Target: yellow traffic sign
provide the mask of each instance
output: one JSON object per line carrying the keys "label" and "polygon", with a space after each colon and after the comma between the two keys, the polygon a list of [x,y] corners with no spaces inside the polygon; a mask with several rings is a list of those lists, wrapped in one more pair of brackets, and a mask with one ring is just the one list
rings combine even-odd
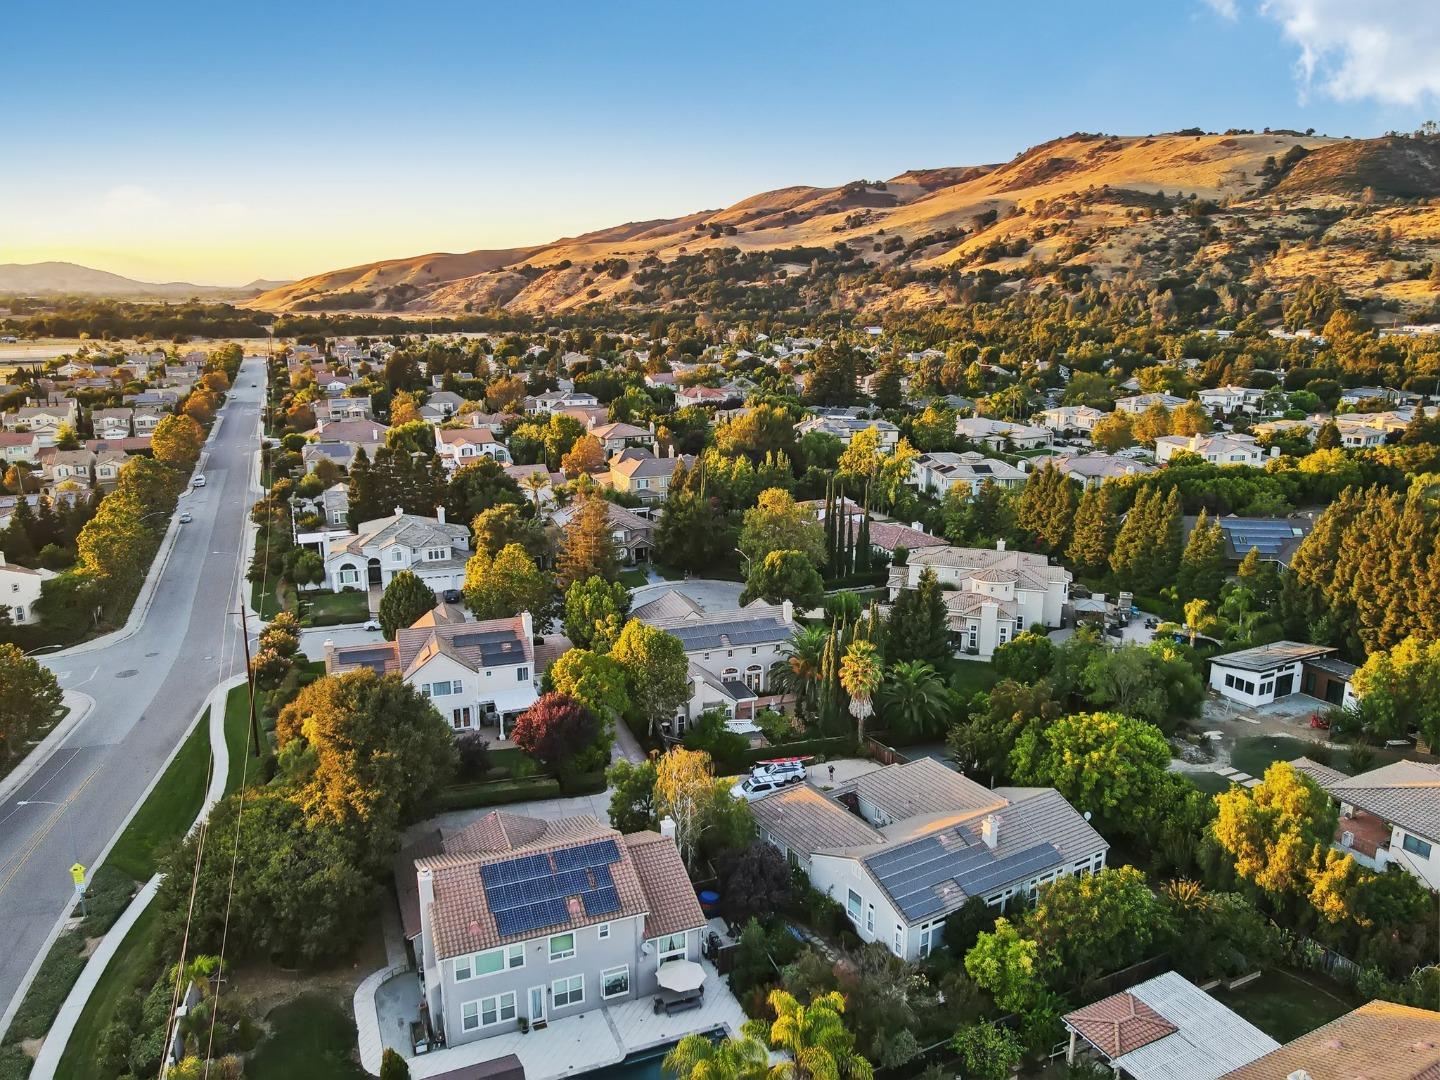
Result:
{"label": "yellow traffic sign", "polygon": [[75,886],[83,885],[86,871],[86,866],[77,862],[69,869]]}

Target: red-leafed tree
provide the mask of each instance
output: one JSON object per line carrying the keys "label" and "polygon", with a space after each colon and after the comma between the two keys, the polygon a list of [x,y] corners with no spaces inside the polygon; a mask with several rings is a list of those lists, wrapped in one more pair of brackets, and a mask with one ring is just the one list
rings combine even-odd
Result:
{"label": "red-leafed tree", "polygon": [[509,735],[520,749],[553,770],[594,743],[601,733],[601,723],[588,708],[575,698],[552,692],[542,696],[515,720]]}

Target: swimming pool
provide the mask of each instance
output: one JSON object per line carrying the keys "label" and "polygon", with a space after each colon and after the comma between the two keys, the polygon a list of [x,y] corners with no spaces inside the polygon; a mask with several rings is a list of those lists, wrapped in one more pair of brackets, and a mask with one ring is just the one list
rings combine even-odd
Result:
{"label": "swimming pool", "polygon": [[[632,1053],[620,1062],[590,1072],[584,1075],[600,1080],[662,1080],[666,1075],[662,1066],[663,1059],[679,1040]],[[718,1028],[704,1034],[716,1042],[725,1036],[724,1028]]]}

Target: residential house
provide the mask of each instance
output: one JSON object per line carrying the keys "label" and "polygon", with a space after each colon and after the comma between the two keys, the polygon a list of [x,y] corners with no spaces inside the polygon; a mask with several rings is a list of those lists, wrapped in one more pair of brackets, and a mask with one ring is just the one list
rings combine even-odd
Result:
{"label": "residential house", "polygon": [[[1391,437],[1403,433],[1413,419],[1415,409],[1405,409],[1372,413],[1358,413],[1337,415],[1333,418],[1345,447],[1371,447],[1385,444]],[[1436,410],[1427,410],[1432,416]]]}
{"label": "residential house", "polygon": [[35,432],[0,431],[0,458],[6,466],[16,462],[38,463],[38,456],[42,445],[41,436]]}
{"label": "residential house", "polygon": [[884,454],[893,451],[900,438],[899,428],[891,422],[881,419],[867,419],[846,415],[816,415],[799,422],[795,427],[797,440],[815,430],[833,436],[848,446],[855,435],[873,428],[879,435],[879,451]]}
{"label": "residential house", "polygon": [[782,657],[782,648],[796,632],[792,603],[787,600],[778,606],[756,602],[742,609],[724,612],[706,612],[677,592],[664,610],[653,601],[631,615],[680,639],[687,657],[691,697],[667,726],[667,734],[677,738],[683,735],[689,723],[708,710],[721,709],[726,713],[733,731],[754,731],[753,718],[766,707],[784,712],[785,696],[772,692],[771,669]]}
{"label": "residential house", "polygon": [[1118,479],[1132,475],[1142,475],[1156,471],[1155,467],[1130,458],[1100,453],[1061,456],[1052,460],[1054,466],[1071,479],[1076,481],[1086,488],[1097,488],[1107,480]]}
{"label": "residential house", "polygon": [[93,484],[96,454],[86,449],[60,450],[52,446],[41,449],[38,458],[44,483],[48,489],[62,485],[80,485],[87,488]]}
{"label": "residential house", "polygon": [[347,397],[325,398],[312,402],[311,406],[319,423],[327,423],[346,421],[373,420],[372,402],[369,396]]}
{"label": "residential house", "polygon": [[102,489],[109,490],[118,484],[121,470],[129,459],[129,455],[120,449],[105,449],[94,454],[94,480]]}
{"label": "residential house", "polygon": [[75,428],[78,421],[78,410],[76,400],[64,399],[61,403],[32,406],[22,406],[3,416],[4,426],[12,430],[21,427],[39,435],[41,446],[52,446],[61,427],[66,426]]}
{"label": "residential house", "polygon": [[110,452],[132,456],[150,453],[152,445],[152,436],[146,435],[112,439],[88,439],[83,442],[83,448],[98,455]]}
{"label": "residential house", "polygon": [[8,608],[9,617],[17,625],[27,625],[36,622],[39,617],[34,607],[41,596],[43,582],[56,577],[55,572],[44,568],[33,568],[7,563],[4,552],[0,550],[0,607]]}
{"label": "residential house", "polygon": [[1334,845],[1368,867],[1382,872],[1393,864],[1401,867],[1435,890],[1440,890],[1440,764],[1402,760],[1351,777],[1304,757],[1290,762],[1296,769],[1307,774],[1341,805]]}
{"label": "residential house", "polygon": [[[1224,558],[1227,563],[1238,565],[1253,549],[1261,560],[1288,566],[1294,554],[1313,527],[1313,518],[1307,515],[1299,514],[1286,517],[1239,517],[1232,514],[1209,519],[1221,528],[1225,542]],[[1197,516],[1186,516],[1183,520],[1183,534],[1186,542],[1197,521]]]}
{"label": "residential house", "polygon": [[[1210,687],[1222,696],[1247,707],[1258,707],[1297,692],[1317,697],[1317,709],[1321,700],[1330,700],[1339,705],[1352,705],[1357,699],[1349,680],[1355,668],[1335,658],[1336,648],[1285,640],[1212,657],[1208,682]],[[1333,680],[1342,684],[1338,690],[1330,688]]]}
{"label": "residential house", "polygon": [[1184,436],[1161,436],[1156,439],[1155,450],[1155,459],[1163,464],[1179,453],[1194,454],[1211,464],[1257,466],[1263,465],[1267,455],[1265,449],[1260,446],[1252,436],[1236,433],[1188,435]]}
{"label": "residential house", "polygon": [[677,389],[675,399],[676,406],[681,408],[693,406],[720,407],[732,402],[743,399],[743,395],[721,388],[696,385]]}
{"label": "residential house", "polygon": [[601,405],[595,395],[571,390],[559,390],[526,397],[523,402],[524,409],[527,414],[547,414],[571,407],[597,407]]}
{"label": "residential house", "polygon": [[751,806],[760,835],[808,877],[811,884],[843,907],[855,933],[865,942],[879,942],[904,961],[925,958],[942,944],[945,919],[977,896],[999,914],[1013,896],[1035,896],[1040,887],[1065,876],[1097,873],[1104,867],[1109,846],[1083,816],[1052,788],[986,788],[930,757],[873,770],[828,796],[805,782],[756,800]]}
{"label": "residential house", "polygon": [[138,407],[132,408],[132,425],[136,437],[147,437],[153,434],[155,428],[164,417],[170,414],[166,410],[156,407]]}
{"label": "residential house", "polygon": [[596,480],[616,490],[625,492],[648,502],[663,501],[667,495],[670,481],[677,465],[683,464],[688,470],[693,464],[695,459],[689,455],[661,458],[644,449],[633,448],[622,451],[609,461],[609,474],[597,474]]}
{"label": "residential house", "polygon": [[387,586],[395,574],[402,570],[412,571],[437,592],[461,588],[464,582],[465,564],[470,555],[468,526],[445,523],[443,508],[437,508],[437,518],[407,514],[397,507],[394,516],[362,522],[357,532],[338,539],[326,539],[324,546],[325,577],[330,588],[336,592],[349,587],[361,589]]}
{"label": "residential house", "polygon": [[1196,395],[1201,405],[1209,410],[1229,414],[1239,411],[1250,413],[1256,413],[1267,391],[1258,388],[1227,385],[1210,389],[1200,390]]}
{"label": "residential house", "polygon": [[373,420],[320,421],[310,433],[318,443],[341,444],[349,447],[351,458],[362,448],[372,461],[377,451],[386,444],[387,427]]}
{"label": "residential house", "polygon": [[656,438],[653,430],[626,423],[614,422],[599,424],[591,427],[588,433],[598,439],[607,456],[613,455],[630,448],[644,449],[654,454],[656,450]]}
{"label": "residential house", "polygon": [[538,501],[541,508],[553,504],[555,500],[555,489],[567,481],[563,473],[552,473],[543,462],[537,464],[505,466],[504,472],[520,486],[521,492],[529,502],[536,502],[537,496],[527,482],[527,478],[533,475],[541,477],[544,481],[544,485],[535,490],[538,494]]}
{"label": "residential house", "polygon": [[443,390],[432,393],[418,410],[420,418],[430,423],[437,424],[445,422],[453,417],[470,403],[464,398],[453,392]]}
{"label": "residential house", "polygon": [[1035,449],[1049,444],[1053,438],[1053,432],[1047,427],[1039,427],[985,417],[961,417],[956,419],[956,434],[976,443],[998,450],[1010,451]]}
{"label": "residential house", "polygon": [[1365,401],[1379,400],[1398,405],[1412,404],[1421,400],[1421,395],[1410,391],[1374,386],[1361,386],[1343,390],[1339,399],[1341,403],[1355,405]]}
{"label": "residential house", "polygon": [[465,426],[471,428],[484,428],[489,430],[497,436],[502,435],[507,422],[517,418],[515,414],[507,413],[491,413],[477,410],[458,414],[458,420]]}
{"label": "residential house", "polygon": [[522,1021],[534,1039],[554,1020],[654,995],[660,968],[673,961],[700,961],[705,919],[672,837],[651,832],[622,834],[587,815],[550,821],[496,810],[464,830],[447,838],[434,834],[402,853],[395,870],[403,931],[414,947],[426,1014],[435,1035],[451,1047],[518,1030]]}
{"label": "residential house", "polygon": [[1374,1000],[1223,1075],[1222,1080],[1413,1080],[1428,1080],[1440,1074],[1440,1012],[1378,1000]]}
{"label": "residential house", "polygon": [[508,447],[498,441],[494,433],[488,428],[469,428],[449,429],[436,427],[435,432],[436,452],[445,468],[449,471],[474,462],[483,457],[490,457],[504,465],[512,461]]}
{"label": "residential house", "polygon": [[1063,435],[1081,434],[1088,435],[1097,423],[1109,414],[1086,405],[1058,406],[1040,411],[1036,416],[1044,426],[1056,434]]}
{"label": "residential house", "polygon": [[533,621],[528,611],[506,619],[475,621],[458,605],[441,604],[407,628],[398,631],[393,641],[337,647],[327,640],[324,647],[327,674],[339,674],[364,667],[382,674],[397,674],[429,699],[456,732],[492,726],[503,740],[509,724],[537,700],[538,674],[535,663]]}
{"label": "residential house", "polygon": [[[871,548],[893,560],[898,549],[912,552],[948,546],[948,542],[942,538],[927,534],[919,522],[907,526],[871,512],[870,540]],[[858,538],[865,512],[864,507],[845,497],[838,512],[843,514],[851,532]],[[803,504],[813,509],[817,521],[822,523],[826,520],[825,500],[813,500]]]}
{"label": "residential house", "polygon": [[1171,970],[1065,1015],[1062,1020],[1070,1036],[1065,1061],[1074,1067],[1096,1058],[1117,1075],[1137,1080],[1214,1080],[1279,1048],[1280,1044],[1206,992]]}
{"label": "residential house", "polygon": [[1299,434],[1308,440],[1313,442],[1316,432],[1326,418],[1320,417],[1313,417],[1303,420],[1278,419],[1259,422],[1250,427],[1250,433],[1257,438],[1295,434]]}
{"label": "residential house", "polygon": [[671,387],[676,387],[676,376],[671,372],[660,372],[658,373],[647,373],[644,377],[644,383],[648,388]]}
{"label": "residential house", "polygon": [[947,612],[947,623],[959,655],[989,660],[996,649],[1036,623],[1052,628],[1062,627],[1072,573],[1037,554],[1006,550],[1004,540],[993,549],[941,547],[913,553],[904,566],[891,568],[887,585],[892,603],[902,590],[916,588],[925,569],[933,570],[941,586],[953,586],[942,594]]}
{"label": "residential house", "polygon": [[[606,502],[608,524],[616,549],[624,563],[628,565],[649,561],[654,548],[653,537],[656,523],[614,503]],[[579,503],[573,504],[555,511],[551,519],[558,528],[564,529],[579,511]]]}
{"label": "residential house", "polygon": [[1157,404],[1161,405],[1168,411],[1172,410],[1187,403],[1186,399],[1169,394],[1156,392],[1140,394],[1119,399],[1115,403],[1117,410],[1134,415],[1142,414]]}
{"label": "residential house", "polygon": [[91,415],[91,420],[95,436],[101,439],[122,439],[131,435],[131,420],[135,410],[127,408],[112,408],[110,409],[93,409]]}
{"label": "residential house", "polygon": [[1017,488],[1025,483],[1026,473],[1002,460],[987,458],[976,450],[959,453],[942,451],[921,455],[912,462],[910,476],[907,483],[942,499],[956,485],[965,485],[973,496],[987,481],[1003,488]]}
{"label": "residential house", "polygon": [[358,448],[357,444],[345,442],[312,442],[303,446],[301,450],[302,463],[307,472],[312,471],[321,460],[328,460],[342,470],[348,470],[356,455]]}

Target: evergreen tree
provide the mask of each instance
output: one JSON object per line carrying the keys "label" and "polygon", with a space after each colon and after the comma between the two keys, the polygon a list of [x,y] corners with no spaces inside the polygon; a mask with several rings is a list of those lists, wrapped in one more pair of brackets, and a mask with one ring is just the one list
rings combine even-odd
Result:
{"label": "evergreen tree", "polygon": [[594,489],[581,496],[579,505],[565,528],[556,570],[556,578],[561,588],[567,588],[573,583],[595,577],[613,580],[618,574],[619,558],[608,520],[609,503]]}
{"label": "evergreen tree", "polygon": [[922,572],[916,587],[902,589],[892,608],[887,630],[886,653],[888,662],[924,661],[938,670],[945,670],[954,656],[949,637],[947,611],[938,579],[933,569],[925,568]]}
{"label": "evergreen tree", "polygon": [[1034,546],[1047,554],[1057,554],[1064,551],[1069,540],[1077,502],[1073,482],[1053,464],[1047,464],[1031,473],[1021,492],[1017,506],[1017,524],[1028,533]]}
{"label": "evergreen tree", "polygon": [[1316,450],[1340,448],[1343,444],[1342,438],[1337,425],[1333,420],[1328,420],[1317,430],[1314,443]]}
{"label": "evergreen tree", "polygon": [[848,406],[856,403],[859,397],[856,383],[857,359],[854,349],[846,343],[831,344],[826,343],[809,354],[809,369],[805,378],[803,398],[807,404],[826,406]]}
{"label": "evergreen tree", "polygon": [[860,526],[860,532],[858,546],[856,573],[867,573],[872,569],[873,561],[873,551],[870,535],[870,490],[867,486],[862,520]]}
{"label": "evergreen tree", "polygon": [[1080,575],[1094,575],[1103,572],[1113,545],[1118,527],[1113,500],[1113,486],[1107,483],[1086,489],[1082,495],[1075,516],[1071,541],[1065,555]]}
{"label": "evergreen tree", "polygon": [[1219,600],[1224,573],[1225,540],[1223,531],[1219,524],[1210,520],[1207,513],[1202,509],[1191,532],[1181,557],[1176,577],[1176,587],[1182,602],[1194,599],[1204,599],[1213,603]]}

